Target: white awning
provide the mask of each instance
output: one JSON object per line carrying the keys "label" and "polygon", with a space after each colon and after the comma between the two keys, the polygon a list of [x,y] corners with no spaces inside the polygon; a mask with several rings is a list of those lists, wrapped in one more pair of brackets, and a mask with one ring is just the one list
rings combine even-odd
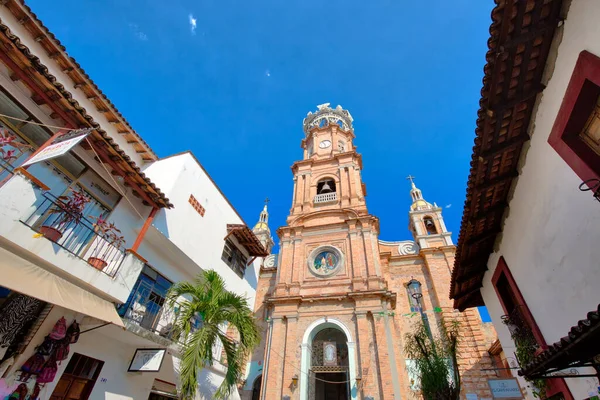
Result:
{"label": "white awning", "polygon": [[74,284],[20,257],[5,249],[0,248],[0,285],[28,296],[96,318],[100,320],[124,327],[123,323],[116,310],[114,304],[97,296]]}

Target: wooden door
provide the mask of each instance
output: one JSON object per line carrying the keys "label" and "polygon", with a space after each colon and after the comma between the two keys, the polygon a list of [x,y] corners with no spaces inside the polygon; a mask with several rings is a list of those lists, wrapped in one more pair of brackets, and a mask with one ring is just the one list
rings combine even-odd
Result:
{"label": "wooden door", "polygon": [[86,379],[79,378],[64,374],[63,375],[57,384],[49,400],[86,400],[91,390],[88,390],[90,386],[94,383]]}

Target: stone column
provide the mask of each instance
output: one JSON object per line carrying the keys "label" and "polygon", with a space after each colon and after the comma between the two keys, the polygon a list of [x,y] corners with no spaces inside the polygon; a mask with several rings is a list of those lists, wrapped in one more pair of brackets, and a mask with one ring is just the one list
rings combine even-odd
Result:
{"label": "stone column", "polygon": [[310,197],[311,178],[310,173],[308,173],[303,176],[304,180],[304,206],[303,210],[306,211],[308,206],[310,210],[310,208],[312,203],[312,199]]}
{"label": "stone column", "polygon": [[341,166],[339,169],[340,182],[341,190],[341,196],[340,201],[342,206],[347,206],[350,202],[350,189],[348,175],[348,166]]}
{"label": "stone column", "polygon": [[373,313],[374,322],[375,336],[377,343],[378,358],[383,394],[382,398],[388,399],[401,400],[399,378],[396,366],[395,356],[393,348],[392,338],[386,308],[380,310]]}
{"label": "stone column", "polygon": [[[350,250],[351,255],[352,271],[352,277],[355,278],[363,278],[363,279],[367,277],[367,271],[364,259],[364,245],[362,242],[361,233],[358,229],[356,225],[356,221],[348,221],[349,231],[349,236],[351,249]],[[355,288],[356,290],[360,288]]]}
{"label": "stone column", "polygon": [[294,315],[290,316],[286,316],[287,322],[287,333],[284,359],[286,360],[283,366],[282,396],[290,396],[290,398],[295,398],[298,396],[299,388],[291,388],[292,376],[297,375],[299,378],[299,372],[297,368],[298,364],[300,347],[298,343],[298,335],[297,328],[298,316]]}
{"label": "stone column", "polygon": [[271,342],[271,350],[267,349],[267,353],[269,354],[269,362],[267,374],[267,382],[263,382],[264,387],[265,399],[280,399],[282,395],[283,372],[284,360],[283,356],[285,352],[286,342],[286,323],[281,316],[275,316],[273,319],[273,332]]}
{"label": "stone column", "polygon": [[292,202],[291,213],[289,214],[294,214],[296,211],[297,198],[298,188],[298,176],[294,176],[293,181],[294,182],[293,187],[293,198]]}
{"label": "stone column", "polygon": [[374,349],[373,333],[367,315],[367,311],[356,311],[357,340],[360,359],[358,365],[358,374],[362,379],[359,390],[359,394],[358,398],[363,399],[366,397],[371,397],[374,399],[380,399],[379,382],[379,374],[377,368],[376,357]]}

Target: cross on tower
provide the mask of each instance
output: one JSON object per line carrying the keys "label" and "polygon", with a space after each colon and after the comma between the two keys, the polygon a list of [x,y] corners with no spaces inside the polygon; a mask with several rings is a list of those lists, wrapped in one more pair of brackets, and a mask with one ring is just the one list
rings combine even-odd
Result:
{"label": "cross on tower", "polygon": [[270,200],[267,196],[264,201],[265,205],[269,205],[267,204],[271,201]]}
{"label": "cross on tower", "polygon": [[413,184],[414,186],[414,182],[413,179],[415,179],[415,177],[409,174],[406,178],[408,180],[410,180],[412,186]]}

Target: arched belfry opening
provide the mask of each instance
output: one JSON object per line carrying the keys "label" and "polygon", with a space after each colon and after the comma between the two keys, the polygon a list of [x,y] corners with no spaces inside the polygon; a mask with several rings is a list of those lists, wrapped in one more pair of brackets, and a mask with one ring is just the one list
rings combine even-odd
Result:
{"label": "arched belfry opening", "polygon": [[438,232],[432,217],[428,216],[427,216],[423,219],[425,227],[426,230],[428,235],[437,234]]}
{"label": "arched belfry opening", "polygon": [[334,180],[329,178],[322,180],[318,182],[317,187],[317,194],[321,194],[334,193],[336,192],[336,185]]}
{"label": "arched belfry opening", "polygon": [[341,400],[356,399],[357,396],[355,362],[356,357],[354,344],[351,340],[350,333],[345,326],[338,321],[324,318],[312,324],[305,333],[302,348],[302,367],[300,400]]}

